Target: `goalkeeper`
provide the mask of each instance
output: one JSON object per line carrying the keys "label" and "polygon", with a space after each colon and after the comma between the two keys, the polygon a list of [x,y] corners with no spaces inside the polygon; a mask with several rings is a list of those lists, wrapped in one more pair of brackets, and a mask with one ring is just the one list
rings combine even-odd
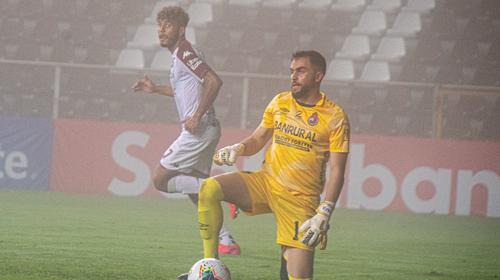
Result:
{"label": "goalkeeper", "polygon": [[[320,85],[326,71],[326,63],[324,57],[316,51],[299,51],[292,55],[290,71],[291,83],[291,90],[277,94],[265,109],[260,126],[247,138],[240,143],[220,149],[214,156],[214,162],[219,165],[233,165],[238,157],[254,155],[259,151],[271,140],[261,169],[256,172],[232,172],[209,178],[204,181],[200,190],[198,216],[201,236],[203,240],[204,258],[217,257],[218,233],[223,221],[221,201],[232,202],[248,215],[274,213],[277,225],[277,243],[282,247],[282,258],[281,279],[312,279],[315,246],[325,249],[330,219],[344,182],[344,175],[348,154],[350,134],[347,116],[341,107],[329,99],[320,90]],[[329,163],[329,177],[325,185],[325,175]],[[324,197],[321,202],[321,195],[324,191]]]}

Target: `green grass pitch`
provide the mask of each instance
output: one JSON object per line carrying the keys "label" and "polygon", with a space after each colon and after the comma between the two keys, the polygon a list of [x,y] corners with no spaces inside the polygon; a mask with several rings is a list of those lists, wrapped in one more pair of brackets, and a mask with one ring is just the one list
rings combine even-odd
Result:
{"label": "green grass pitch", "polygon": [[[143,197],[127,198],[110,196],[106,197],[44,192],[14,191],[0,191],[0,279],[86,279],[174,279],[177,274],[187,271],[192,264],[202,256],[200,239],[196,226],[194,206],[186,199],[147,198]],[[342,209],[337,209],[332,219],[333,224],[327,250],[317,252],[315,263],[315,279],[500,279],[500,219],[430,215],[423,215]],[[275,227],[272,215],[249,217],[243,215],[235,220],[225,221],[242,248],[242,256],[223,256],[222,260],[228,265],[235,280],[258,279],[279,279],[279,246],[275,244]]]}

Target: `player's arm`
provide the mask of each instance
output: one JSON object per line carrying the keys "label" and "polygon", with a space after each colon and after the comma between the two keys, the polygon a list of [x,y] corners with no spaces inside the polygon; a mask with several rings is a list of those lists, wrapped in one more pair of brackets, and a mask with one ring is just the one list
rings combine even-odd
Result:
{"label": "player's arm", "polygon": [[204,115],[214,102],[223,83],[219,76],[212,70],[209,70],[205,76],[203,80],[202,87],[202,94],[201,98],[200,103],[194,115],[198,120]]}
{"label": "player's arm", "polygon": [[202,90],[201,99],[197,109],[195,113],[186,120],[185,124],[185,128],[192,133],[196,130],[202,117],[212,105],[215,100],[222,85],[222,81],[219,77],[213,70],[209,70],[205,76],[202,83]]}
{"label": "player's arm", "polygon": [[320,244],[320,249],[325,249],[327,244],[327,232],[329,228],[329,221],[335,207],[344,183],[344,175],[348,153],[334,152],[330,152],[330,175],[325,188],[325,197],[323,201],[316,210],[317,214],[303,223],[298,231],[305,233],[301,241],[305,244],[311,247],[314,247]]}
{"label": "player's arm", "polygon": [[237,157],[242,156],[250,156],[255,154],[261,150],[266,144],[273,135],[274,129],[272,128],[266,128],[260,125],[249,137],[245,138],[242,142],[229,146],[223,148],[219,150],[215,153],[213,158],[214,162],[218,165],[233,165],[236,161]]}
{"label": "player's arm", "polygon": [[239,155],[246,156],[250,156],[255,154],[261,150],[266,144],[273,135],[274,129],[272,128],[267,128],[260,126],[249,136],[240,143],[244,146],[244,151]]}
{"label": "player's arm", "polygon": [[348,155],[348,153],[334,152],[330,152],[330,160],[329,164],[330,168],[330,173],[329,177],[325,186],[325,195],[324,200],[331,202],[336,203],[340,195],[344,182],[345,171]]}
{"label": "player's arm", "polygon": [[146,75],[144,75],[144,77],[136,82],[132,87],[132,88],[135,92],[140,91],[147,93],[156,93],[162,95],[169,96],[173,96],[173,92],[171,87],[167,85],[157,85]]}

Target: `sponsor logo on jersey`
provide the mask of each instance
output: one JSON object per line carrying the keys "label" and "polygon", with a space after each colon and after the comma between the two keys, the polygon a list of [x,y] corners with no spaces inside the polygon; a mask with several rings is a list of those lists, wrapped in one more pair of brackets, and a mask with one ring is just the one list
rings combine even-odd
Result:
{"label": "sponsor logo on jersey", "polygon": [[316,133],[312,131],[308,131],[302,128],[298,127],[285,123],[279,121],[275,121],[275,129],[279,130],[284,133],[287,134],[295,136],[312,142],[316,142]]}
{"label": "sponsor logo on jersey", "polygon": [[314,112],[313,115],[311,115],[308,119],[308,124],[312,126],[316,126],[314,125],[318,124],[319,119],[318,116],[317,112]]}
{"label": "sponsor logo on jersey", "polygon": [[191,51],[187,50],[185,52],[184,50],[182,57],[184,61],[185,59],[193,54]]}
{"label": "sponsor logo on jersey", "polygon": [[188,61],[187,62],[187,66],[193,71],[194,71],[198,68],[201,63],[202,65],[202,59],[201,61],[198,57],[194,57],[196,58],[191,59]]}

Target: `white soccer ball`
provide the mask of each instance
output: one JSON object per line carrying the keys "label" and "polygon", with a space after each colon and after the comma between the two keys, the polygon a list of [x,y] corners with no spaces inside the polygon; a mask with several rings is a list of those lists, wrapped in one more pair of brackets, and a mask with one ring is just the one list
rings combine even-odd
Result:
{"label": "white soccer ball", "polygon": [[189,271],[188,280],[231,280],[230,272],[226,265],[221,261],[217,259],[213,258],[206,258],[200,260],[193,265]]}

